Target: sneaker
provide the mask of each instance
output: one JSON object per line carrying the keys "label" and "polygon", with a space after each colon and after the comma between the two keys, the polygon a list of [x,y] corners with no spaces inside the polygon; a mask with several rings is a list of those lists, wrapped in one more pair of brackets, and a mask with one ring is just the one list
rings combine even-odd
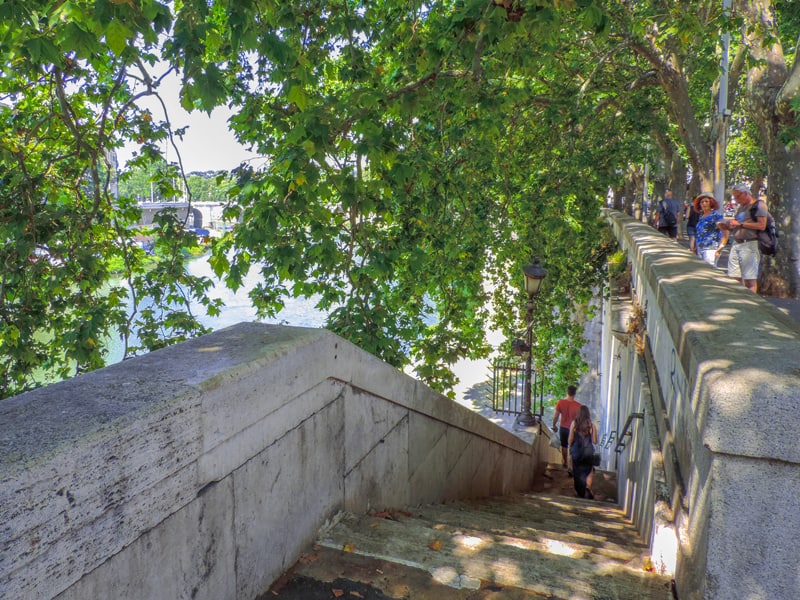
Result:
{"label": "sneaker", "polygon": [[587,488],[585,494],[585,498],[588,499],[594,499],[594,496],[591,490]]}
{"label": "sneaker", "polygon": [[568,470],[567,473],[568,477],[573,477],[573,474],[571,470]]}

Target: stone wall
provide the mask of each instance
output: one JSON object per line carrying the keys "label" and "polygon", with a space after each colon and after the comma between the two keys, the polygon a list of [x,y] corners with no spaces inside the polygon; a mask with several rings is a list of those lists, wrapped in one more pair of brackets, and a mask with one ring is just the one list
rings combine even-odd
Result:
{"label": "stone wall", "polygon": [[[793,548],[800,517],[796,507],[800,492],[800,446],[785,441],[794,439],[800,424],[800,328],[797,323],[764,300],[649,227],[615,211],[607,211],[608,220],[632,264],[632,295],[645,312],[647,345],[641,363],[610,343],[605,347],[608,406],[615,406],[618,401],[612,379],[620,372],[627,407],[652,405],[651,416],[637,424],[621,460],[642,463],[637,457],[650,453],[651,443],[657,440],[666,492],[653,497],[670,503],[668,512],[656,508],[655,514],[669,514],[677,535],[676,577],[680,599],[791,598],[800,587],[796,565],[787,549]],[[641,473],[632,474],[622,485],[642,490],[649,484]],[[648,394],[642,393],[642,380],[647,377]]]}
{"label": "stone wall", "polygon": [[533,446],[326,331],[246,323],[0,402],[0,598],[140,598],[253,599],[298,558],[323,523],[341,510],[361,511],[510,493],[531,488],[547,436],[537,436]]}

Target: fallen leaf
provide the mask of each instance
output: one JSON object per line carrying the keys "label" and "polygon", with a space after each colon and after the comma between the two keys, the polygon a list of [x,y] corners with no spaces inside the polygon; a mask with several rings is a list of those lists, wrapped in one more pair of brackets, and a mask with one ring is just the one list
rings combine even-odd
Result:
{"label": "fallen leaf", "polygon": [[388,508],[384,511],[380,511],[370,514],[374,517],[392,520],[398,520],[397,516],[401,516],[409,518],[412,517],[411,513],[404,511],[392,508]]}
{"label": "fallen leaf", "polygon": [[442,549],[443,545],[441,541],[439,540],[434,540],[434,541],[430,543],[428,547],[432,550],[436,551],[440,551]]}
{"label": "fallen leaf", "polygon": [[355,552],[356,548],[354,544],[346,543],[348,544],[344,544],[343,549],[344,552],[351,553]]}
{"label": "fallen leaf", "polygon": [[301,556],[298,562],[302,564],[309,564],[317,561],[319,558],[318,554],[314,553],[310,554],[308,554]]}
{"label": "fallen leaf", "polygon": [[344,595],[344,591],[342,589],[338,589],[334,588],[332,590],[333,595],[338,598]]}

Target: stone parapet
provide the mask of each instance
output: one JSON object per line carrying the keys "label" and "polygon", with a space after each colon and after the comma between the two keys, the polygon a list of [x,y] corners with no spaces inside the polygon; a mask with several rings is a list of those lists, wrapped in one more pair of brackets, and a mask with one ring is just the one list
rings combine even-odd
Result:
{"label": "stone parapet", "polygon": [[327,331],[245,323],[0,402],[0,598],[254,598],[297,558],[324,522],[341,510],[356,512],[510,493],[529,489],[539,462],[536,457],[547,436],[538,436],[532,446]]}
{"label": "stone parapet", "polygon": [[[797,592],[796,567],[781,549],[794,547],[794,532],[800,524],[795,502],[800,495],[800,446],[791,442],[800,428],[800,328],[797,322],[655,230],[616,211],[607,211],[606,216],[631,264],[632,301],[644,309],[646,338],[655,373],[648,386],[657,386],[655,429],[662,445],[667,474],[674,496],[672,510],[679,541],[676,577],[680,599],[788,598]],[[622,353],[609,357],[605,371],[619,373],[626,391],[635,393],[642,371]],[[648,436],[641,432],[640,443],[648,443]]]}

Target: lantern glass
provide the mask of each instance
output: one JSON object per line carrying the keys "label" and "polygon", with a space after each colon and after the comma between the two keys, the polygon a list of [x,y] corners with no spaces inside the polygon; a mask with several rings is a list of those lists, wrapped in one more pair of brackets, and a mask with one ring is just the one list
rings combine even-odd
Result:
{"label": "lantern glass", "polygon": [[526,293],[530,296],[536,296],[539,292],[543,281],[547,274],[547,271],[541,266],[539,258],[537,257],[532,260],[532,263],[524,267],[523,271],[525,278],[525,287]]}

